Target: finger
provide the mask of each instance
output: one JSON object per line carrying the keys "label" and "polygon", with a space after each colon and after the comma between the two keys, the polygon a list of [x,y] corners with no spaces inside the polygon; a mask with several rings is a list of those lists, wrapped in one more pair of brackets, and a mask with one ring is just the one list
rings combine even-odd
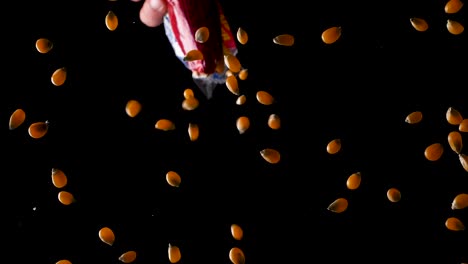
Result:
{"label": "finger", "polygon": [[154,27],[158,26],[163,23],[163,18],[167,11],[167,6],[165,1],[163,0],[145,0],[140,10],[140,20],[146,25],[150,27]]}

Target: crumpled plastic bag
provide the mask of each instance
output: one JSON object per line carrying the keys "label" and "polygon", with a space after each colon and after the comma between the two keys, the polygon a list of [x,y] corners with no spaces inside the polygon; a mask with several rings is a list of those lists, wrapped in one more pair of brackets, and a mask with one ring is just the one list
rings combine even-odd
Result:
{"label": "crumpled plastic bag", "polygon": [[[208,99],[212,97],[214,89],[219,85],[225,83],[227,67],[224,63],[224,55],[230,54],[237,55],[238,51],[236,45],[235,40],[225,16],[221,4],[216,0],[168,0],[168,11],[164,17],[163,23],[166,35],[172,47],[177,58],[184,64],[186,68],[192,71],[192,77],[194,82]],[[196,31],[202,27],[207,27],[210,31],[208,41],[201,43],[197,42],[195,38]],[[190,61],[184,60],[187,53],[195,49],[200,50],[203,55],[203,59]]]}

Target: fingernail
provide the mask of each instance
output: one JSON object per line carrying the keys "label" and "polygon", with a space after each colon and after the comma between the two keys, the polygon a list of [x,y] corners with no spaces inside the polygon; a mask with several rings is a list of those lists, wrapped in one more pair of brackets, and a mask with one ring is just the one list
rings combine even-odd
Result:
{"label": "fingernail", "polygon": [[149,4],[153,10],[154,9],[157,10],[161,10],[164,5],[164,3],[160,0],[149,0]]}

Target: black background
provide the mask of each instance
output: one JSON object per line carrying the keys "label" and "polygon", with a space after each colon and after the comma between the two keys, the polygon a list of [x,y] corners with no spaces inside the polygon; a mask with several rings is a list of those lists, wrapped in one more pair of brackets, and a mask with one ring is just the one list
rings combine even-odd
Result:
{"label": "black background", "polygon": [[[190,73],[174,55],[162,27],[149,28],[140,23],[138,14],[141,3],[120,0],[115,2],[49,1],[9,4],[3,12],[14,14],[13,18],[3,17],[4,37],[3,103],[1,114],[3,121],[4,191],[7,217],[13,217],[14,245],[20,263],[53,263],[65,258],[74,263],[118,263],[118,256],[129,249],[137,251],[136,263],[168,263],[167,243],[178,245],[182,253],[181,263],[229,263],[228,251],[236,245],[244,251],[248,263],[284,262],[363,263],[383,262],[387,263],[422,262],[459,263],[468,261],[468,238],[466,231],[454,232],[443,226],[448,217],[455,216],[468,223],[467,211],[449,208],[455,195],[468,192],[468,175],[447,143],[447,134],[459,128],[446,122],[445,113],[452,106],[468,117],[466,49],[466,33],[456,36],[449,34],[444,24],[450,18],[465,23],[465,6],[458,14],[444,14],[445,1],[327,1],[315,3],[292,1],[286,3],[241,1],[221,1],[232,32],[243,26],[249,35],[248,44],[238,46],[238,59],[249,72],[248,79],[239,83],[241,93],[247,95],[247,102],[241,106],[235,104],[236,97],[224,86],[218,87],[209,101],[192,82]],[[74,194],[77,202],[66,207],[57,200],[58,189],[51,184],[51,168],[63,169],[68,178],[66,189]],[[327,46],[319,39],[323,29],[340,24],[344,33],[336,43]],[[32,122],[50,121],[49,132],[41,139],[30,138],[26,129]],[[442,158],[435,162],[425,160],[424,147],[436,142],[442,143],[446,149]],[[201,105],[193,111],[182,110],[183,90],[192,87]],[[19,107],[26,111],[26,122],[11,132],[6,124],[12,112]],[[282,156],[279,164],[268,164],[259,155],[260,150],[267,147],[278,149]],[[338,196],[348,198],[349,208],[339,215],[325,209]],[[106,225],[116,233],[116,242],[112,247],[99,241],[98,230]],[[56,88],[50,81],[52,71],[65,66],[69,75],[64,85]],[[139,115],[131,119],[124,111],[128,99],[140,100],[143,107]],[[38,53],[34,43],[41,36],[51,39],[55,47],[47,54]],[[278,46],[272,42],[273,37],[285,33],[295,35],[295,45],[291,47]],[[264,106],[255,101],[255,93],[260,90],[269,91],[275,98],[274,105]],[[346,189],[346,178],[358,170],[363,176],[359,190]],[[430,25],[427,32],[417,32],[410,24],[410,17],[424,17]],[[182,185],[176,189],[166,184],[165,175],[170,169],[182,176]],[[252,125],[246,133],[240,135],[234,122],[241,114],[249,117]],[[343,148],[336,156],[326,153],[326,143],[335,138],[342,139]],[[110,9],[120,18],[116,31],[106,29],[104,18]],[[175,131],[159,131],[153,126],[161,118],[171,119],[176,125]],[[406,115],[416,110],[423,111],[423,121],[415,126],[404,123]],[[268,128],[266,121],[271,112],[281,116],[282,126],[277,132]],[[200,138],[194,142],[189,141],[187,130],[189,121],[200,125]],[[236,241],[230,235],[231,223],[238,223],[244,230],[244,240]],[[385,193],[392,186],[402,191],[402,201],[390,203]]]}

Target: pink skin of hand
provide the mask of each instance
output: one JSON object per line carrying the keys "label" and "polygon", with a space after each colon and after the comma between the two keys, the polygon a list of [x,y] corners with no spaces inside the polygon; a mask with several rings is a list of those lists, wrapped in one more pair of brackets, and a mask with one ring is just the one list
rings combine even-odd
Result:
{"label": "pink skin of hand", "polygon": [[140,10],[139,16],[142,23],[149,27],[156,27],[162,24],[164,16],[167,12],[167,5],[166,0],[132,0],[130,1],[137,2],[144,1],[144,2]]}

